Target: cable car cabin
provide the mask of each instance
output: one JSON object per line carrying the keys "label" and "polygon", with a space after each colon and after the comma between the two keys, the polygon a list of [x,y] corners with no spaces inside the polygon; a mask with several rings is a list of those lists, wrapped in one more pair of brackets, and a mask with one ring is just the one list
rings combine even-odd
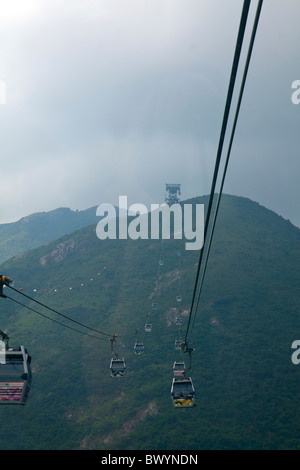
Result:
{"label": "cable car cabin", "polygon": [[154,303],[156,302],[152,303],[152,309],[157,309],[158,307],[158,303]]}
{"label": "cable car cabin", "polygon": [[177,317],[175,322],[177,326],[181,326],[182,324],[182,318],[181,317]]}
{"label": "cable car cabin", "polygon": [[195,391],[192,380],[191,378],[184,378],[174,377],[172,382],[171,391],[171,396],[174,407],[180,408],[193,407],[195,403]]}
{"label": "cable car cabin", "polygon": [[152,330],[152,324],[150,323],[146,323],[145,326],[145,332],[151,332]]}
{"label": "cable car cabin", "polygon": [[30,391],[32,377],[30,365],[31,359],[26,350],[22,345],[17,349],[9,348],[5,351],[5,355],[1,356],[0,367],[0,405],[25,405]]}
{"label": "cable car cabin", "polygon": [[181,302],[182,301],[182,297],[180,296],[176,296],[176,298],[177,302]]}
{"label": "cable car cabin", "polygon": [[141,342],[136,342],[134,348],[134,349],[136,355],[140,355],[143,354],[144,350],[144,344]]}
{"label": "cable car cabin", "polygon": [[126,366],[124,358],[121,359],[117,358],[112,358],[111,360],[110,367],[111,377],[121,377],[125,375],[126,373]]}
{"label": "cable car cabin", "polygon": [[159,260],[159,266],[163,266],[164,264],[163,260]]}
{"label": "cable car cabin", "polygon": [[181,344],[182,346],[182,340],[180,339],[176,339],[175,342],[175,348],[176,350],[180,350],[182,349]]}
{"label": "cable car cabin", "polygon": [[185,363],[182,361],[175,361],[173,367],[173,372],[175,377],[178,376],[184,376],[185,372]]}

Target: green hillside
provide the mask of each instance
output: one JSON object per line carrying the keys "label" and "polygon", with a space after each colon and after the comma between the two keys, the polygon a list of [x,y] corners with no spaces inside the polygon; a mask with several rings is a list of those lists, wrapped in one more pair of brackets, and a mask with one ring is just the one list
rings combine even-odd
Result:
{"label": "green hillside", "polygon": [[[173,346],[179,332],[175,322],[178,305],[176,298],[180,286],[184,314],[189,309],[193,290],[199,252],[181,250],[181,280],[177,279],[179,240],[169,240],[164,243],[164,264],[161,268],[161,285],[157,293],[158,310],[152,311],[151,306],[161,249],[160,240],[99,240],[92,225],[31,251],[21,254],[1,264],[0,272],[14,279],[14,287],[70,317],[105,333],[100,335],[73,324],[9,289],[4,289],[7,295],[57,320],[91,335],[84,335],[66,328],[14,303],[9,299],[0,299],[1,317],[0,328],[8,333],[12,347],[23,343],[32,357],[33,381],[26,407],[1,407],[0,449],[198,450],[203,449],[298,449],[300,428],[299,399],[300,367],[291,362],[291,343],[300,337],[299,318],[300,230],[273,212],[248,199],[223,195],[201,300],[192,335],[193,347],[191,376],[196,390],[196,406],[190,409],[174,409],[170,396],[173,362],[182,356]],[[127,375],[122,378],[111,378],[109,372],[111,354],[109,336],[118,333],[115,349],[127,362]],[[145,346],[145,353],[139,357],[134,354],[135,331],[138,327]],[[154,328],[150,334],[143,330],[148,312]],[[207,203],[207,197],[202,197],[187,202]],[[188,319],[185,314],[182,327],[183,333]]]}
{"label": "green hillside", "polygon": [[60,208],[47,212],[39,212],[22,218],[16,222],[0,224],[0,262],[3,262],[18,254],[45,244],[66,234],[68,234],[83,227],[97,222],[96,211],[96,206],[89,209],[81,211],[73,211],[68,208]]}

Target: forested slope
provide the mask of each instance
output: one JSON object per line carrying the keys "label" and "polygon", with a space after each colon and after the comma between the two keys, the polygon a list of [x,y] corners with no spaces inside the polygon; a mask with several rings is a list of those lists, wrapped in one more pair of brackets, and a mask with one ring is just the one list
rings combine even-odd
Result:
{"label": "forested slope", "polygon": [[[1,329],[7,331],[12,345],[24,344],[32,357],[33,380],[28,402],[24,408],[0,407],[0,418],[7,425],[0,428],[0,449],[159,449],[168,450],[215,449],[298,449],[299,422],[299,367],[291,362],[291,343],[300,337],[298,318],[300,295],[298,283],[300,267],[300,231],[289,222],[249,199],[224,195],[222,201],[198,312],[192,334],[193,347],[191,375],[196,389],[196,406],[191,409],[178,410],[173,408],[170,397],[173,361],[181,357],[173,345],[179,331],[175,321],[178,310],[176,298],[180,286],[184,316],[182,329],[184,333],[193,290],[199,252],[181,250],[181,274],[180,285],[176,276],[178,265],[178,239],[164,242],[164,264],[161,268],[161,287],[155,292],[159,309],[152,311],[151,306],[161,249],[160,240],[99,240],[92,225],[41,247],[14,257],[1,265],[1,272],[14,280],[14,287],[70,317],[103,332],[99,335],[73,324],[23,297],[20,293],[5,288],[7,295],[87,334],[80,334],[20,306],[9,299],[1,299]],[[127,373],[124,378],[111,379],[109,372],[111,354],[110,336],[118,333],[115,349],[126,359]],[[144,355],[136,357],[133,349],[137,327],[145,347]],[[152,333],[145,333],[143,329],[148,312],[153,325]],[[207,203],[206,197],[185,202]]]}

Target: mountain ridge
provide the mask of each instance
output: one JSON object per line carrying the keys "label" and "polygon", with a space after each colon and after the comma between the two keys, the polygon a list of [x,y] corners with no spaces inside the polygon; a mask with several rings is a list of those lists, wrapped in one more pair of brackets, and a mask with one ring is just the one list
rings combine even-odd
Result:
{"label": "mountain ridge", "polygon": [[[0,408],[0,417],[9,421],[9,428],[0,429],[0,449],[198,450],[203,449],[297,449],[300,429],[299,388],[300,369],[291,362],[291,344],[300,334],[298,323],[300,296],[298,281],[300,274],[300,230],[273,212],[246,198],[225,195],[221,203],[201,298],[191,338],[194,348],[191,373],[196,391],[196,407],[188,410],[174,410],[170,396],[173,361],[181,357],[173,344],[178,335],[176,294],[180,288],[183,311],[189,311],[199,253],[185,250],[178,256],[179,240],[166,240],[164,244],[164,264],[161,268],[159,289],[155,290],[161,250],[161,240],[98,240],[94,226],[90,225],[1,263],[1,272],[14,280],[14,287],[74,319],[109,334],[100,341],[71,331],[15,304],[9,299],[1,299],[1,329],[8,331],[12,343],[19,342],[26,345],[32,357],[33,381],[28,401],[22,415],[12,409]],[[114,380],[109,377],[110,347],[110,334],[118,334],[115,346],[117,353],[126,359],[127,373],[124,378]],[[135,357],[133,348],[137,327],[146,350],[141,357]],[[152,334],[144,333],[143,329],[147,313],[153,324]],[[151,305],[154,292],[158,302],[158,310],[152,311]],[[207,196],[193,199],[193,203],[207,203]],[[179,281],[176,277],[179,261],[182,276]],[[10,296],[20,300],[21,294],[9,292]],[[184,315],[182,329],[184,335],[187,319]]]}
{"label": "mountain ridge", "polygon": [[[62,207],[49,211],[37,212],[23,217],[15,222],[0,224],[0,263],[16,255],[43,245],[72,232],[89,225],[96,225],[102,217],[96,214],[98,206],[94,206],[87,209],[81,210],[73,210],[67,207]],[[114,206],[117,217],[119,213],[124,215],[125,211]]]}
{"label": "mountain ridge", "polygon": [[16,255],[42,245],[73,231],[85,226],[95,223],[100,219],[96,217],[96,206],[82,211],[74,211],[65,207],[46,212],[38,212],[21,218],[18,221],[6,224],[0,224],[0,263]]}

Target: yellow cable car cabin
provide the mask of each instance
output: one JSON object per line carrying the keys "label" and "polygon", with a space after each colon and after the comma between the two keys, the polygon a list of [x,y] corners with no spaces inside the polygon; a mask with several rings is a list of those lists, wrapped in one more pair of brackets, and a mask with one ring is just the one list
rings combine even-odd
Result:
{"label": "yellow cable car cabin", "polygon": [[144,351],[144,346],[143,342],[139,342],[137,341],[134,346],[134,350],[136,355],[142,355]]}
{"label": "yellow cable car cabin", "polygon": [[182,345],[183,341],[182,339],[176,339],[175,342],[175,348],[176,350],[180,350],[182,349]]}
{"label": "yellow cable car cabin", "polygon": [[192,380],[189,376],[185,378],[174,377],[172,382],[171,391],[171,396],[174,407],[178,408],[182,408],[193,407],[195,404],[195,391]]}
{"label": "yellow cable car cabin", "polygon": [[111,361],[110,365],[110,369],[111,377],[123,377],[126,373],[126,364],[124,358],[120,359],[118,358],[112,358]]}

